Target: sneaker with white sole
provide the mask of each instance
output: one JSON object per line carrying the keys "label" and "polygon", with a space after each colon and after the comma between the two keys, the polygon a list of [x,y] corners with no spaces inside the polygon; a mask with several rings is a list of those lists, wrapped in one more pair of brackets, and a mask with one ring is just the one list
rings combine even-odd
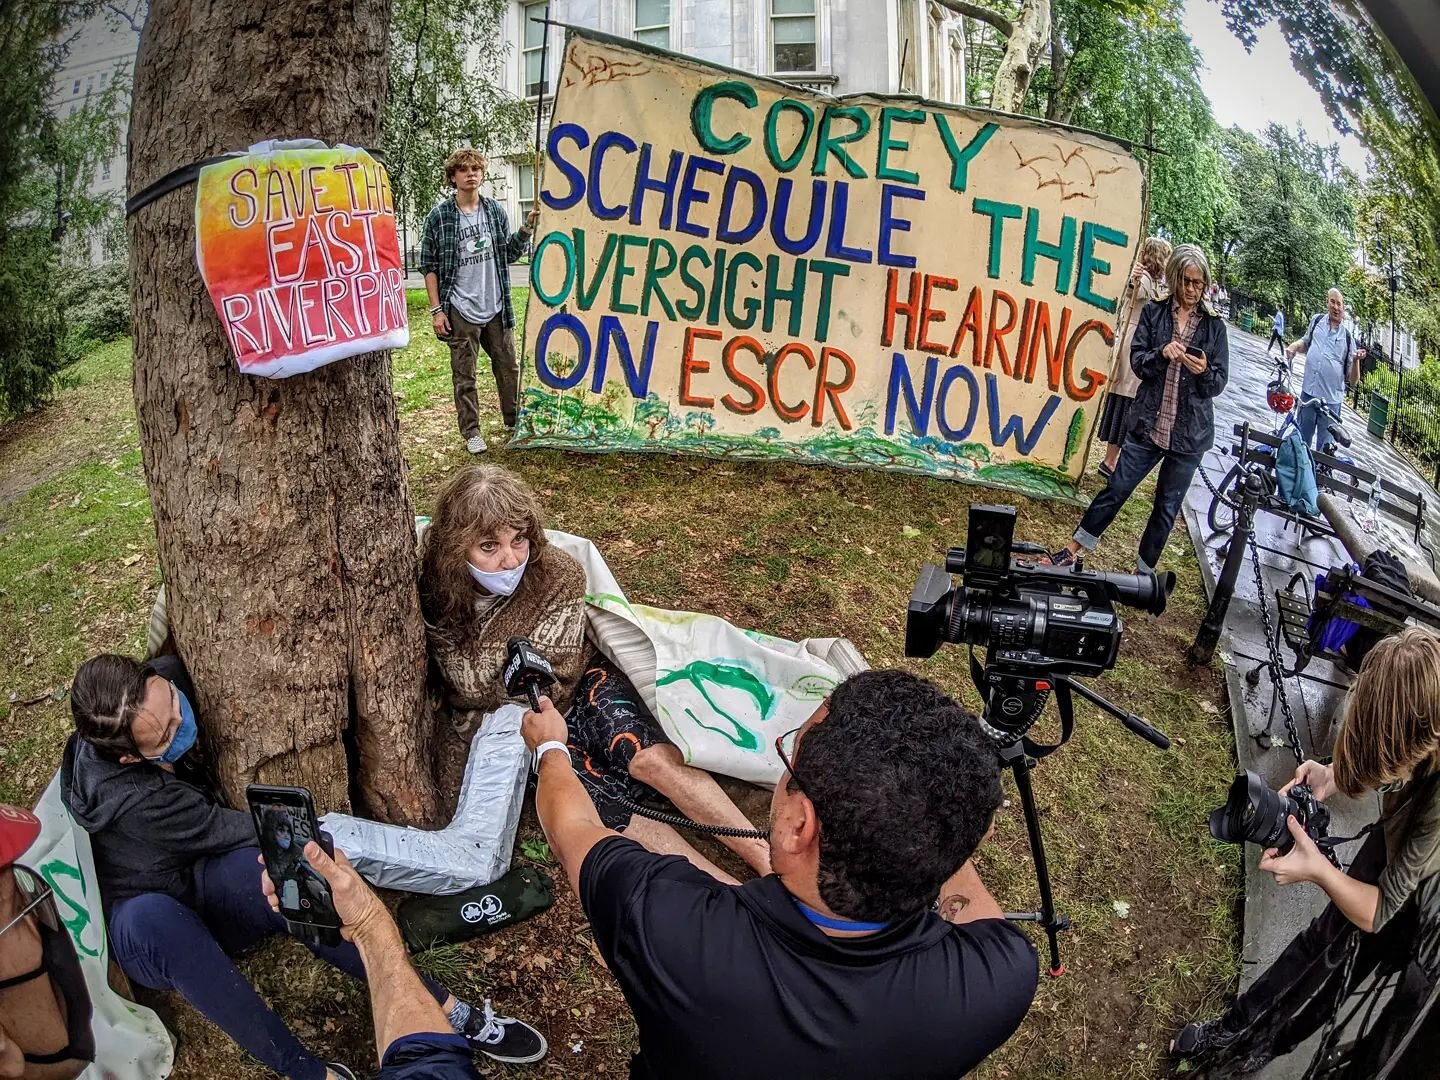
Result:
{"label": "sneaker with white sole", "polygon": [[466,441],[466,448],[472,454],[477,454],[484,453],[488,447],[482,436],[477,435],[468,438]]}
{"label": "sneaker with white sole", "polygon": [[473,1049],[498,1062],[513,1064],[525,1064],[541,1060],[548,1052],[548,1044],[540,1032],[521,1020],[496,1015],[488,997],[480,1009],[473,1008],[469,1019],[461,1032]]}
{"label": "sneaker with white sole", "polygon": [[340,1080],[358,1080],[355,1073],[346,1066],[335,1062],[327,1063],[327,1070]]}

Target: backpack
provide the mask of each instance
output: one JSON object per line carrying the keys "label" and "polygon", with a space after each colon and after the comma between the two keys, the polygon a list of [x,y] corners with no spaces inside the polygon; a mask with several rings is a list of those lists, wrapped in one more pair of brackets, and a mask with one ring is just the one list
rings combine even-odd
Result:
{"label": "backpack", "polygon": [[1290,510],[1314,517],[1319,514],[1317,484],[1308,450],[1302,437],[1298,432],[1293,432],[1280,444],[1276,457],[1276,476],[1279,498]]}

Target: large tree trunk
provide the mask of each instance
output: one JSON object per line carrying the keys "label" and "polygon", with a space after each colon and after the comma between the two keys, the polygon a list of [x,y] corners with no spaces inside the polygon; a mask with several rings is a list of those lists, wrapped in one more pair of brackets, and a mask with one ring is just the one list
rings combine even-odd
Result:
{"label": "large tree trunk", "polygon": [[1005,53],[995,75],[991,104],[994,109],[1020,114],[1037,63],[1049,39],[1051,12],[1051,0],[1024,0],[1008,39]]}
{"label": "large tree trunk", "polygon": [[[134,387],[144,460],[175,641],[195,680],[205,737],[228,798],[239,801],[246,782],[297,783],[310,787],[321,810],[350,808],[353,796],[375,817],[410,823],[431,823],[437,811],[432,758],[434,721],[424,695],[425,643],[418,601],[412,513],[401,452],[388,352],[350,358],[305,375],[274,381],[238,374],[195,262],[195,186],[187,185],[140,210],[129,222],[134,333]],[[130,134],[129,188],[132,194],[179,167],[268,138],[312,137],[364,146],[378,144],[387,75],[388,0],[237,0],[233,4],[154,0],[137,57]]]}

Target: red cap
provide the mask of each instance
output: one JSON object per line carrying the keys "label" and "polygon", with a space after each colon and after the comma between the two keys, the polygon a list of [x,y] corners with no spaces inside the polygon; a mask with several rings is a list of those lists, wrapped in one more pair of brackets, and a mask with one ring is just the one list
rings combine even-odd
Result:
{"label": "red cap", "polygon": [[0,868],[7,867],[16,861],[30,846],[40,833],[41,827],[40,820],[27,810],[17,807],[0,804]]}

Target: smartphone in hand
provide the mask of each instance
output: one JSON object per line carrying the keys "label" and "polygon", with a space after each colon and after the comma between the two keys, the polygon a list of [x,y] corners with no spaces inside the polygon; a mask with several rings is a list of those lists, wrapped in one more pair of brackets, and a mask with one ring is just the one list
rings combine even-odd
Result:
{"label": "smartphone in hand", "polygon": [[341,924],[328,883],[308,862],[304,855],[306,843],[314,839],[327,853],[334,854],[329,839],[319,828],[311,795],[305,788],[250,785],[247,789],[247,799],[267,872],[276,890],[282,916],[298,930],[315,932],[322,941],[337,942]]}
{"label": "smartphone in hand", "polygon": [[1200,349],[1192,345],[1187,345],[1185,348],[1185,352],[1189,355],[1198,359],[1205,359],[1205,353]]}

